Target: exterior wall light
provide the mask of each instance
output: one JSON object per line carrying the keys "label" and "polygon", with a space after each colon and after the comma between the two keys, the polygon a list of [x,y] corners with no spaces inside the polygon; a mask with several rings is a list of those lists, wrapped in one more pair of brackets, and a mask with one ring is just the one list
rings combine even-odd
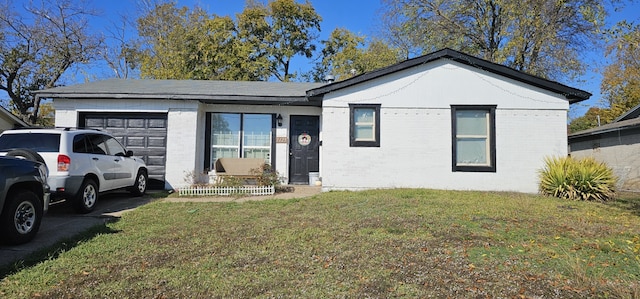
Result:
{"label": "exterior wall light", "polygon": [[278,114],[276,118],[278,127],[281,127],[282,126],[283,118],[281,114]]}

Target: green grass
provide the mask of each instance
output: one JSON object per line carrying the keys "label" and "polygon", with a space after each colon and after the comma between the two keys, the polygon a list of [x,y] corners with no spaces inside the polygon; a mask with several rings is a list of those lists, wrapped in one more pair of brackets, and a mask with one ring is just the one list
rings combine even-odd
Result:
{"label": "green grass", "polygon": [[640,298],[640,198],[632,195],[607,203],[566,201],[538,196],[512,193],[459,192],[411,189],[357,192],[328,192],[312,198],[238,203],[173,203],[158,201],[124,214],[120,221],[115,222],[49,257],[3,278],[0,284],[0,298],[259,298],[282,297],[286,298],[493,297],[543,297],[576,298],[593,297]]}

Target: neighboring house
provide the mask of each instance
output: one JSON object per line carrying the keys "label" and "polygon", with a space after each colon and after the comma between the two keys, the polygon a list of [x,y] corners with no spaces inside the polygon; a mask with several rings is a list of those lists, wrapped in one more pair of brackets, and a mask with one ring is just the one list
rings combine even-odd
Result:
{"label": "neighboring house", "polygon": [[618,178],[618,182],[617,187],[622,190],[640,191],[640,105],[635,107],[609,124],[594,128],[573,133],[568,136],[570,154],[575,158],[593,157],[597,160],[604,162],[613,169],[614,173]]}
{"label": "neighboring house", "polygon": [[83,126],[103,128],[120,137],[125,145],[144,157],[154,170],[152,177],[164,181],[166,188],[181,187],[188,173],[210,173],[218,157],[245,157],[262,158],[274,166],[288,184],[308,183],[310,173],[319,172],[324,190],[409,187],[445,189],[537,192],[538,173],[545,157],[567,155],[566,123],[569,105],[589,98],[589,93],[451,50],[445,49],[342,81],[329,84],[303,83],[167,80],[108,80],[40,91],[38,96],[53,99],[56,112],[56,126]]}
{"label": "neighboring house", "polygon": [[29,125],[7,110],[3,107],[0,107],[0,133],[5,130],[22,127],[29,127]]}

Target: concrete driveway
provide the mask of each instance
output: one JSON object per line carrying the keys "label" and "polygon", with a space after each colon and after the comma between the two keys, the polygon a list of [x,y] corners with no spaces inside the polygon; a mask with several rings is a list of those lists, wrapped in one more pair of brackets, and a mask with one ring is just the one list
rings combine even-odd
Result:
{"label": "concrete driveway", "polygon": [[43,219],[38,233],[34,239],[29,243],[16,246],[12,246],[0,245],[0,268],[19,261],[31,254],[43,249],[51,246],[62,240],[73,237],[87,230],[92,227],[112,221],[117,220],[123,212],[148,203],[154,199],[149,196],[139,197],[131,197],[128,192],[114,192],[101,195],[95,210],[87,214],[77,214],[70,205],[64,202],[52,205]]}

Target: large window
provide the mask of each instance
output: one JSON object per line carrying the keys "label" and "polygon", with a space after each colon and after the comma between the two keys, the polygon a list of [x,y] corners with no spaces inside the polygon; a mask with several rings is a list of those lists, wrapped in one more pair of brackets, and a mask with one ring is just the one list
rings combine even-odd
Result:
{"label": "large window", "polygon": [[495,128],[495,106],[452,106],[452,140],[453,171],[459,171],[496,172]]}
{"label": "large window", "polygon": [[209,142],[210,148],[207,154],[207,165],[208,169],[213,169],[217,159],[225,157],[242,158],[261,158],[265,160],[265,163],[272,164],[273,126],[273,116],[270,114],[252,114],[230,113],[210,113],[207,120],[208,124],[207,135]]}
{"label": "large window", "polygon": [[380,147],[380,105],[362,104],[350,104],[350,147]]}

